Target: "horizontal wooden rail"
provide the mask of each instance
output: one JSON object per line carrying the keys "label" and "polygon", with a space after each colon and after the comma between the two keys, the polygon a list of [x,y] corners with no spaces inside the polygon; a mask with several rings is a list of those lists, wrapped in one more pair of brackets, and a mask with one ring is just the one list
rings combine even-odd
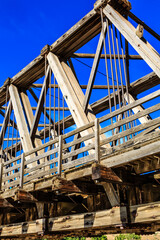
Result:
{"label": "horizontal wooden rail", "polygon": [[100,141],[100,146],[102,146],[113,141],[121,138],[132,134],[145,129],[146,128],[150,127],[151,126],[158,125],[156,124],[160,123],[160,117],[159,117],[155,119],[147,122],[147,123],[142,124],[133,128],[129,129],[125,131],[112,136],[107,138],[104,140]]}
{"label": "horizontal wooden rail", "polygon": [[[6,189],[18,186],[22,189],[24,184],[30,181],[45,177],[51,174],[56,174],[61,175],[61,172],[71,168],[76,167],[89,162],[95,161],[99,162],[101,157],[100,152],[100,147],[107,144],[135,133],[139,133],[141,131],[149,131],[154,129],[160,126],[160,117],[147,121],[147,122],[134,127],[133,126],[128,129],[122,131],[105,139],[100,138],[101,135],[106,133],[110,131],[121,127],[143,117],[160,110],[160,103],[154,105],[135,114],[120,120],[112,124],[106,126],[100,129],[100,124],[127,111],[132,110],[136,107],[142,104],[150,101],[160,96],[160,90],[157,91],[137,100],[134,102],[112,112],[98,119],[94,122],[92,122],[54,139],[22,155],[9,160],[5,162],[1,167],[0,184],[1,189]],[[135,139],[133,135],[132,138],[126,142],[113,147],[115,149],[119,149],[124,145],[130,142],[134,143],[137,139],[141,139],[141,134],[138,135],[140,136]],[[82,143],[86,143],[86,145],[75,150],[70,152],[67,152],[69,148],[77,144],[81,144]],[[95,131],[93,133],[82,136],[81,133],[88,129],[92,129]],[[38,154],[38,152],[43,149],[45,151],[43,154],[30,158],[29,157],[34,153]],[[77,134],[81,134],[81,137],[75,140],[70,140],[69,138]],[[77,160],[68,162],[68,159],[75,156],[78,156]],[[42,162],[39,165],[37,161],[49,158],[50,160]],[[110,149],[106,148],[106,154],[111,153],[113,148]],[[51,147],[56,144],[55,148],[46,151],[46,148]],[[29,164],[36,163],[38,164],[31,168]],[[94,143],[87,143],[90,139]],[[87,156],[80,156],[85,153],[87,153]],[[54,164],[53,168],[50,167]]]}

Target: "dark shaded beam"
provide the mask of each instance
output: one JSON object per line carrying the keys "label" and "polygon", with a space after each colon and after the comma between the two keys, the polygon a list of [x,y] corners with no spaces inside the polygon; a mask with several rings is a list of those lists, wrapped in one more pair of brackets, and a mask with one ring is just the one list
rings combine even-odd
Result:
{"label": "dark shaded beam", "polygon": [[157,33],[146,24],[131,12],[128,12],[128,16],[133,20],[139,24],[141,24],[144,28],[146,30],[158,40],[160,41],[160,35]]}
{"label": "dark shaded beam", "polygon": [[[95,57],[95,54],[89,53],[75,53],[70,57],[75,58],[91,58],[91,59]],[[143,60],[141,56],[139,55],[128,55],[128,58],[134,60]],[[105,59],[105,54],[101,54],[100,58],[103,59]],[[122,56],[122,55],[119,56],[121,60],[122,59],[124,58],[122,57],[126,58],[126,55]],[[107,59],[110,59],[110,55],[108,54],[106,54]],[[111,58],[115,59],[114,58],[114,55],[112,53]],[[118,59],[118,56],[119,55],[115,55],[116,59]]]}
{"label": "dark shaded beam", "polygon": [[141,78],[130,84],[129,92],[135,96],[147,90],[160,84],[160,78],[153,72]]}
{"label": "dark shaded beam", "polygon": [[[93,85],[93,89],[108,89],[108,86],[106,85]],[[43,84],[33,84],[32,87],[35,88],[41,88]],[[58,88],[58,84],[53,85],[55,84],[50,84],[49,87],[54,88],[55,85],[55,88]],[[87,85],[80,85],[82,89],[86,89],[87,87]],[[114,86],[110,85],[110,89],[113,89],[113,87]],[[114,87],[117,89],[117,86]],[[121,86],[118,87],[121,88]]]}

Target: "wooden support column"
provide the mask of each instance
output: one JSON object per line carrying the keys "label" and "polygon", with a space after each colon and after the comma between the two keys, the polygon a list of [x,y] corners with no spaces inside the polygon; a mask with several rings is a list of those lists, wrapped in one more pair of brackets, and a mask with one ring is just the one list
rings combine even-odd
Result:
{"label": "wooden support column", "polygon": [[25,161],[25,157],[23,152],[21,156],[21,161],[20,174],[20,184],[19,185],[21,189],[23,189],[24,177],[24,173]]}
{"label": "wooden support column", "polygon": [[6,130],[8,125],[10,114],[12,108],[12,104],[10,100],[7,108],[5,116],[4,114],[5,119],[4,119],[0,134],[0,147],[2,145]]}
{"label": "wooden support column", "polygon": [[[17,87],[11,84],[9,87],[10,98],[11,98],[12,103],[14,112],[17,122],[17,124],[19,132],[21,139],[21,141],[24,152],[27,152],[33,149],[33,147],[29,133],[27,125],[23,111]],[[29,159],[35,156],[34,154],[33,154],[28,157]],[[33,163],[29,165],[31,166],[31,167],[36,165],[36,163]]]}
{"label": "wooden support column", "polygon": [[104,188],[105,191],[110,203],[112,207],[119,206],[120,204],[120,202],[117,194],[112,184],[111,183],[103,182],[101,183]]}
{"label": "wooden support column", "polygon": [[3,172],[3,163],[0,163],[0,191],[2,190],[2,186]]}
{"label": "wooden support column", "polygon": [[30,132],[30,135],[32,139],[34,139],[37,129],[39,121],[43,107],[44,101],[45,92],[46,92],[49,86],[49,77],[50,67],[48,66],[46,74],[43,85],[39,99],[38,105],[36,111],[32,125]]}
{"label": "wooden support column", "polygon": [[58,175],[61,176],[62,168],[62,154],[63,142],[62,135],[60,135],[59,138],[59,143],[58,158]]}
{"label": "wooden support column", "polygon": [[136,30],[132,24],[127,20],[118,12],[112,7],[109,5],[107,5],[103,10],[104,13],[107,17],[115,26],[125,38],[133,47],[140,55],[159,77],[160,77],[160,59],[159,55],[153,47],[144,39],[140,39],[136,34]]}
{"label": "wooden support column", "polygon": [[[31,129],[34,119],[34,117],[31,105],[29,100],[29,96],[28,98],[26,91],[22,92],[20,94],[23,105],[25,111],[29,126]],[[42,144],[42,142],[40,138],[40,134],[37,128],[35,135],[36,135],[36,136],[34,140],[34,143],[35,147],[41,146]],[[40,155],[44,153],[44,149],[43,149],[39,151],[38,150],[38,155]],[[42,158],[40,161],[40,163],[44,162]],[[37,137],[38,135],[38,139]]]}
{"label": "wooden support column", "polygon": [[100,127],[99,123],[99,119],[96,119],[95,122],[95,161],[99,163],[100,163],[100,130],[99,132]]}
{"label": "wooden support column", "polygon": [[112,207],[117,206],[121,205],[120,204],[118,196],[112,184],[113,183],[120,183],[123,181],[110,169],[112,168],[106,168],[106,167],[101,165],[97,163],[96,163],[92,165],[92,179],[95,180],[96,183],[103,186],[110,203]]}

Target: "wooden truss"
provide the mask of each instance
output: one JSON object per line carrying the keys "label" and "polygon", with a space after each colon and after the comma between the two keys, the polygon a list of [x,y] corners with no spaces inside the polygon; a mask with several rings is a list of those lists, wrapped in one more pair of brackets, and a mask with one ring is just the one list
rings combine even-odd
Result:
{"label": "wooden truss", "polygon": [[[69,232],[88,229],[94,230],[102,228],[106,231],[120,225],[124,229],[130,226],[134,229],[139,223],[153,231],[158,228],[159,218],[156,214],[159,209],[159,203],[160,199],[159,188],[159,175],[154,172],[160,170],[160,130],[160,104],[158,100],[160,96],[160,91],[158,87],[160,75],[160,56],[153,47],[144,37],[143,28],[160,41],[160,36],[151,29],[131,12],[131,4],[126,0],[97,0],[93,10],[89,13],[66,33],[50,46],[46,45],[41,51],[40,55],[21,71],[12,78],[8,78],[0,89],[0,113],[1,117],[0,144],[0,188],[1,192],[0,207],[0,222],[2,229],[0,236],[5,237],[9,229],[10,236],[32,234],[44,234],[46,230],[50,232],[65,231]],[[132,60],[146,62],[153,72],[137,80],[131,81],[129,66]],[[87,46],[92,38],[98,42],[95,53],[79,53],[82,47]],[[88,79],[83,73],[82,66],[78,75],[77,64],[89,65],[91,59],[93,60]],[[137,23],[137,29],[131,24],[130,18]],[[136,51],[137,55],[128,53],[132,48]],[[27,221],[27,228],[21,222]],[[4,226],[16,222],[16,225]],[[8,207],[7,213],[2,209]],[[60,217],[67,214],[68,218]],[[148,173],[146,176],[138,175]],[[138,96],[143,92],[143,97]],[[140,228],[136,228],[139,233]],[[145,93],[149,90],[149,94]]]}

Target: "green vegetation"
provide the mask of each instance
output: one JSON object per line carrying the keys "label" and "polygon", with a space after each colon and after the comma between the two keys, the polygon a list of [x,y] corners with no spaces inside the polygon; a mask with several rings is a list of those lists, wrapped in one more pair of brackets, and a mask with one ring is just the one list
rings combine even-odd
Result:
{"label": "green vegetation", "polygon": [[[140,240],[141,238],[141,236],[137,235],[133,233],[134,234],[120,234],[115,237],[115,240],[133,240],[135,239]],[[60,240],[86,240],[86,237],[66,237],[62,239]],[[103,236],[99,236],[91,237],[91,240],[107,240],[107,236],[105,235],[101,235]],[[43,240],[49,240],[45,238],[46,239],[40,239]],[[159,238],[154,238],[157,239]]]}
{"label": "green vegetation", "polygon": [[[67,238],[63,238],[63,240],[86,240],[86,237],[65,237]],[[91,240],[107,240],[107,236],[103,235],[102,236],[92,237],[91,236]]]}
{"label": "green vegetation", "polygon": [[121,234],[115,237],[115,240],[130,240],[139,239],[140,240],[141,238],[141,236],[137,235],[133,233],[134,234]]}

